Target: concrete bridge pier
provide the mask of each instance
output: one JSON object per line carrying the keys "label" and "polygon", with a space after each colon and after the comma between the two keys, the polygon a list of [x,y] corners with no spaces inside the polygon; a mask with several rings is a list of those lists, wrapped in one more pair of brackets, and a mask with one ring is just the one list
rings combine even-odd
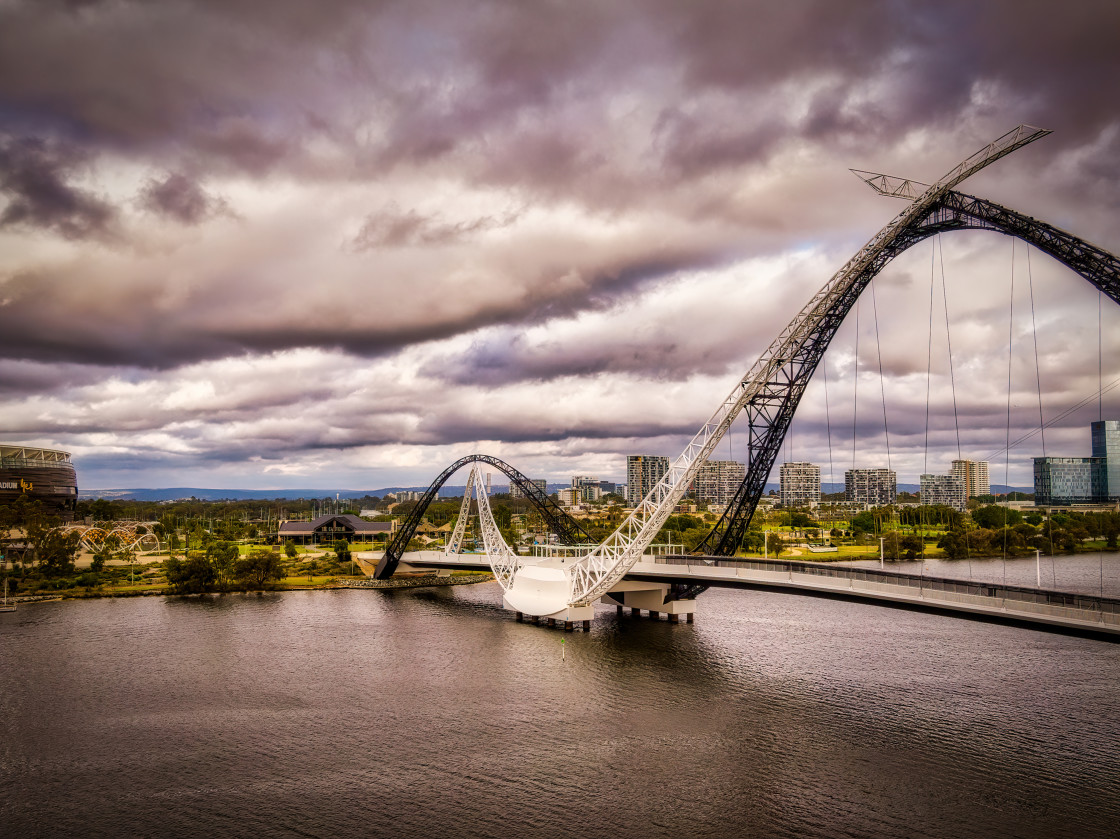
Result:
{"label": "concrete bridge pier", "polygon": [[601,599],[603,603],[616,606],[616,615],[623,616],[626,608],[630,609],[631,618],[640,618],[643,610],[648,611],[650,620],[660,620],[661,614],[667,615],[670,623],[679,623],[681,615],[685,617],[687,623],[692,623],[696,605],[696,600],[666,600],[671,587],[665,584],[628,580],[623,580]]}

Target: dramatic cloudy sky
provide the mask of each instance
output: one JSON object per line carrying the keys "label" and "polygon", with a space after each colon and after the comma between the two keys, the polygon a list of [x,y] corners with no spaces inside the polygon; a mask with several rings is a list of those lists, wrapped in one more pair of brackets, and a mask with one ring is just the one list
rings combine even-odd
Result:
{"label": "dramatic cloudy sky", "polygon": [[[1120,6],[1113,0],[987,2],[640,0],[553,2],[293,0],[0,0],[0,439],[73,451],[83,487],[185,486],[366,488],[426,484],[450,461],[473,450],[496,454],[535,477],[563,480],[576,473],[623,478],[625,453],[675,454],[805,300],[902,207],[864,187],[848,166],[931,180],[1019,122],[1055,130],[961,187],[1057,225],[1116,253],[1120,248]],[[1049,257],[995,234],[959,233],[917,245],[883,272],[860,304],[857,385],[855,315],[843,327],[819,372],[798,414],[783,458],[816,460],[840,482],[850,465],[885,466],[884,394],[892,465],[905,482],[958,456],[943,309],[948,304],[962,455],[993,458],[993,481],[1003,482],[1011,347],[1011,440],[1039,427],[1033,337],[1036,333],[1045,419],[1073,410],[1045,433],[1048,454],[1086,455],[1098,404],[1098,293]],[[1101,314],[1101,376],[1106,387],[1120,376],[1120,309],[1106,298]],[[1011,450],[1010,483],[1030,483],[1030,456],[1043,451],[1038,435]],[[740,427],[719,453],[740,459],[747,447]],[[1105,416],[1120,417],[1120,387],[1102,398]],[[936,278],[932,354],[929,335],[931,278]]]}

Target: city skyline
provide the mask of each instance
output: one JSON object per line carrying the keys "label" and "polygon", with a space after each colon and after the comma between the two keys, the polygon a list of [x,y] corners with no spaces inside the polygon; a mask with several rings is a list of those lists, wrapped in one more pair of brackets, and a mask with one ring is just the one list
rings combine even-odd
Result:
{"label": "city skyline", "polygon": [[[615,466],[633,452],[674,458],[734,382],[799,308],[901,205],[875,195],[846,170],[854,166],[928,181],[1020,121],[1054,128],[1054,134],[992,166],[964,187],[1117,253],[1120,129],[1114,91],[1092,82],[1120,75],[1112,40],[1120,10],[1092,2],[1057,19],[1044,5],[1000,3],[969,11],[965,30],[952,3],[924,9],[727,9],[711,5],[535,7],[492,15],[450,4],[382,9],[339,2],[319,10],[281,1],[261,15],[248,6],[183,5],[181,12],[126,4],[7,4],[0,13],[0,108],[0,441],[71,451],[82,488],[185,486],[244,488],[423,486],[457,457],[475,450],[499,456],[528,476],[623,475]],[[1098,378],[1098,293],[1063,266],[1004,237],[970,231],[919,244],[885,269],[859,304],[859,383],[854,383],[855,313],[847,319],[808,390],[778,461],[819,463],[822,483],[842,483],[846,469],[888,465],[881,393],[885,393],[892,470],[909,484],[962,458],[990,461],[992,484],[1031,485],[1032,457],[1081,450],[1088,421],[1120,416],[1120,389],[1089,397],[1120,377],[1120,310],[1103,300]],[[1038,427],[1040,389],[1046,421],[1091,398],[1040,436],[1015,448],[1005,470],[1001,447]],[[738,427],[712,459],[744,461],[746,430]],[[949,384],[941,270],[949,309],[956,391]],[[1038,324],[1039,387],[1035,383],[1031,304]],[[932,354],[927,357],[931,276],[935,279]],[[1014,273],[1014,324],[1007,308]]]}

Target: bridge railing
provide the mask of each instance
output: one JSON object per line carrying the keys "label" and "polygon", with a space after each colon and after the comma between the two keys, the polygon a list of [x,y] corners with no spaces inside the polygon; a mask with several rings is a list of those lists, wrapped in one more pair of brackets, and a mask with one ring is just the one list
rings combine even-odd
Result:
{"label": "bridge railing", "polygon": [[674,556],[644,557],[643,561],[669,565],[681,565],[700,568],[748,569],[774,573],[807,575],[912,588],[918,593],[941,593],[951,596],[981,597],[1022,604],[1028,608],[1038,606],[1097,613],[1115,618],[1120,616],[1120,599],[994,583],[973,581],[864,568],[843,567],[788,560],[710,558],[678,555]]}

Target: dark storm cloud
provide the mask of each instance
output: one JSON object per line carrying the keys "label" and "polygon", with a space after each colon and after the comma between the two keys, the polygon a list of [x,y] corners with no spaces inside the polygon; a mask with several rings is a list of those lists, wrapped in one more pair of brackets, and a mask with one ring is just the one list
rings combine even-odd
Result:
{"label": "dark storm cloud", "polygon": [[[0,237],[0,357],[24,362],[0,369],[0,388],[16,399],[41,388],[96,411],[15,412],[21,428],[145,430],[189,441],[199,459],[440,442],[602,440],[622,428],[636,440],[693,428],[651,399],[633,425],[571,390],[634,380],[678,384],[745,368],[817,286],[897,210],[875,200],[844,173],[849,164],[929,180],[1020,120],[1056,129],[1054,136],[977,177],[974,190],[1117,250],[1115,211],[1120,198],[1119,6],[1103,0],[1056,9],[1051,2],[750,2],[507,3],[191,0],[168,3],[11,0],[0,5]],[[299,383],[336,412],[299,425],[315,403],[282,386],[224,403],[222,387],[202,391],[196,431],[174,425],[175,412],[140,388],[125,408],[83,393],[82,364],[112,388],[200,363],[245,362],[297,346],[394,360],[453,407],[434,410],[426,392],[388,395],[373,386],[362,405],[333,404],[344,384]],[[925,368],[925,330],[894,316],[919,307],[928,274],[916,268],[879,297],[887,380],[910,390]],[[962,377],[999,379],[1000,302],[978,293],[960,322]],[[742,298],[725,289],[670,296],[698,268],[730,266],[815,253],[812,271],[787,266]],[[522,404],[479,417],[465,405],[483,389],[510,390],[550,382],[584,414],[521,419]],[[1070,359],[1042,348],[1045,384],[1080,399],[1059,375]],[[922,405],[910,391],[894,403],[910,436]],[[256,412],[268,421],[231,443],[220,436],[224,422],[248,423]],[[976,248],[969,280],[1000,264],[989,249]],[[975,393],[977,422],[998,421],[998,410]],[[205,224],[235,207],[237,224]]]}
{"label": "dark storm cloud", "polygon": [[113,207],[90,192],[72,185],[70,181],[79,169],[88,163],[88,156],[71,146],[34,137],[12,138],[0,138],[0,190],[7,202],[0,214],[0,227],[24,227],[51,230],[68,239],[80,239],[107,234],[117,212]]}
{"label": "dark storm cloud", "polygon": [[195,181],[182,173],[171,173],[161,179],[151,178],[140,192],[138,199],[140,206],[149,211],[172,219],[187,225],[196,225],[209,218],[228,211],[228,207],[222,199],[211,196]]}

